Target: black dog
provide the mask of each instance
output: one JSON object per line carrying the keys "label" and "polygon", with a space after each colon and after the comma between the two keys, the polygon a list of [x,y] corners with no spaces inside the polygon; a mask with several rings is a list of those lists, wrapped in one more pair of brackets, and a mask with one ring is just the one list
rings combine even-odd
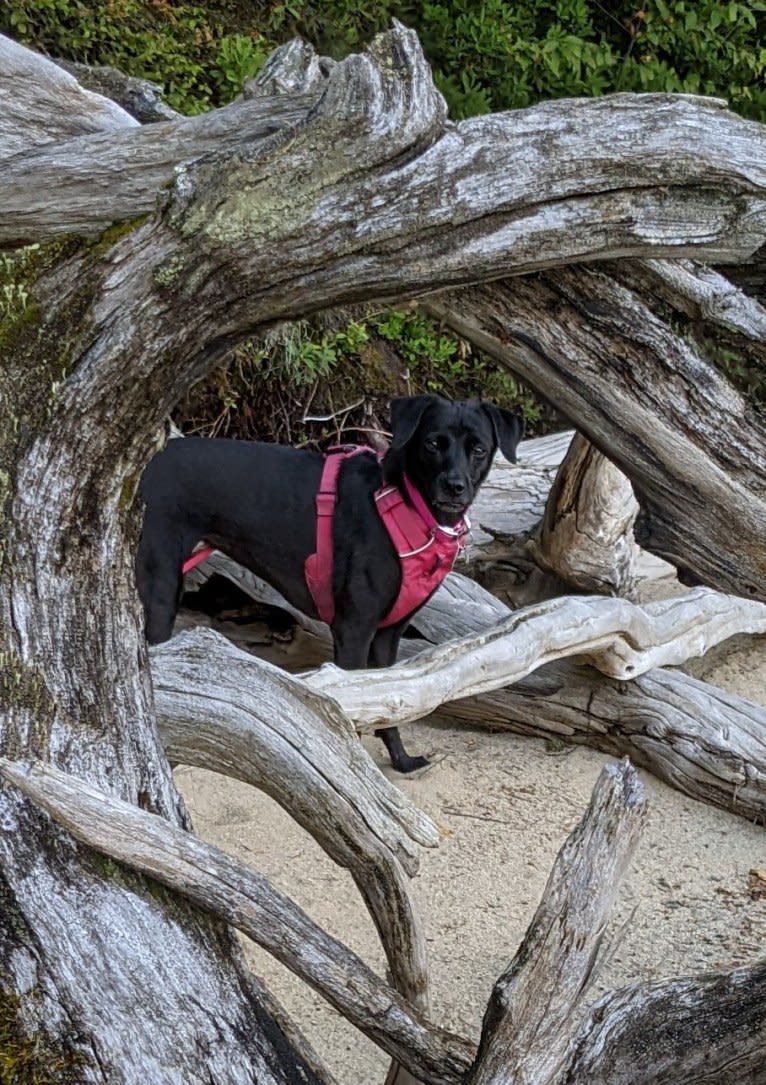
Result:
{"label": "black dog", "polygon": [[[223,439],[187,438],[173,441],[148,464],[139,489],[146,508],[136,565],[137,585],[145,610],[147,640],[155,644],[170,638],[181,595],[183,563],[199,540],[205,540],[273,585],[294,605],[311,617],[319,617],[304,577],[304,561],[316,549],[316,497],[324,461],[322,454],[278,445]],[[372,453],[359,453],[343,463],[339,474],[332,535],[333,557],[332,588],[336,608],[332,627],[336,664],[345,669],[388,666],[395,661],[399,640],[412,615],[382,629],[378,625],[397,599],[401,577],[400,561],[372,498],[382,484],[400,486],[406,474],[440,524],[454,524],[472,502],[498,447],[511,463],[524,426],[517,416],[487,403],[452,402],[431,395],[394,399],[391,412],[393,440],[381,463]],[[384,740],[395,768],[407,773],[427,763],[424,758],[407,755],[395,726],[375,732]]]}

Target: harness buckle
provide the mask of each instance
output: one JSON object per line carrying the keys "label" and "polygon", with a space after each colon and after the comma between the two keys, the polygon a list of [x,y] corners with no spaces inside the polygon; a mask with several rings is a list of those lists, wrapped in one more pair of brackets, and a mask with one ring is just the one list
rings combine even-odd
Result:
{"label": "harness buckle", "polygon": [[324,517],[333,517],[336,501],[336,496],[335,492],[320,492],[317,493],[315,500],[317,515]]}

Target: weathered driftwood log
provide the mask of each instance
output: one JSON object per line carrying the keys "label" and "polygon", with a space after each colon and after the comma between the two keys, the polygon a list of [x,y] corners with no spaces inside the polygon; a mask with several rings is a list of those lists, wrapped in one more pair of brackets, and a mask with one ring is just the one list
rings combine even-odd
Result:
{"label": "weathered driftwood log", "polygon": [[52,767],[38,762],[30,768],[0,757],[0,774],[64,827],[77,840],[162,883],[242,931],[325,997],[335,1008],[395,1059],[403,1061],[421,1080],[432,1085],[456,1085],[463,1081],[474,1055],[474,1045],[428,1022],[397,992],[378,978],[358,957],[338,941],[325,933],[297,906],[260,875],[189,833]]}
{"label": "weathered driftwood log", "polygon": [[[636,536],[639,544],[671,562],[691,580],[766,600],[766,554],[762,542],[766,529],[766,424],[743,399],[695,350],[693,346],[655,315],[643,298],[602,271],[581,267],[551,270],[534,279],[514,279],[428,299],[427,308],[461,334],[500,359],[578,423],[578,428],[630,478],[641,504]],[[734,322],[730,311],[737,310],[752,337],[766,316],[757,303],[730,288],[726,310],[727,326]]]}
{"label": "weathered driftwood log", "polygon": [[[755,821],[766,821],[766,709],[672,669],[655,669],[629,682],[618,681],[569,659],[545,666],[506,688],[441,705],[439,716],[540,737],[554,737],[595,748],[615,756],[626,756],[681,792]],[[421,633],[434,643],[492,627],[509,614],[502,604],[474,582],[453,574],[417,618]]]}
{"label": "weathered driftwood log", "polygon": [[627,756],[666,783],[693,798],[718,806],[751,820],[766,823],[766,710],[676,670],[652,670],[630,682],[617,681],[568,660],[544,667],[506,689],[447,704],[438,709],[441,717],[532,736],[561,739],[570,743],[589,746],[615,756]]}
{"label": "weathered driftwood log", "polygon": [[538,565],[567,583],[591,592],[635,598],[638,548],[633,537],[633,527],[639,508],[627,477],[579,433],[574,438],[551,489],[538,536],[528,540],[527,549]]}
{"label": "weathered driftwood log", "polygon": [[692,1085],[759,1085],[764,1079],[764,1047],[766,1043],[766,962],[761,961],[750,967],[692,977],[634,985],[608,994],[594,1006],[581,1028],[570,1063],[555,1085]]}
{"label": "weathered driftwood log", "polygon": [[588,811],[559,852],[539,906],[514,959],[494,987],[484,1019],[479,1054],[469,1079],[470,1085],[544,1085],[558,1081],[582,1010],[581,997],[590,981],[618,887],[643,829],[646,807],[642,786],[628,762],[604,770],[596,783]]}
{"label": "weathered driftwood log", "polygon": [[447,701],[488,691],[521,679],[543,664],[560,658],[575,657],[618,680],[630,680],[657,666],[677,665],[737,633],[766,634],[766,605],[699,588],[686,595],[639,606],[624,600],[602,597],[563,597],[517,611],[491,629],[427,649],[413,659],[380,671],[343,671],[330,662],[303,679],[310,687],[334,697],[359,730],[368,731],[387,724],[402,723],[420,718]]}
{"label": "weathered driftwood log", "polygon": [[160,734],[170,759],[213,770],[257,786],[278,801],[337,862],[350,870],[378,929],[396,989],[420,1009],[429,1010],[428,974],[424,936],[412,904],[403,870],[413,875],[419,862],[411,841],[433,848],[440,840],[435,825],[377,770],[347,720],[332,701],[309,691],[302,682],[260,661],[256,672],[250,658],[211,632],[202,630],[179,636],[152,651],[153,682]]}
{"label": "weathered driftwood log", "polygon": [[[0,40],[0,146],[5,154],[0,239],[6,245],[88,233],[147,214],[151,216],[92,245],[75,239],[8,258],[1,267],[13,302],[4,316],[5,352],[0,373],[0,660],[0,752],[18,761],[38,756],[180,826],[184,817],[158,741],[130,555],[137,525],[129,499],[169,408],[237,342],[272,322],[362,300],[398,297],[584,258],[684,255],[737,263],[764,244],[766,142],[762,129],[707,101],[662,96],[562,103],[450,125],[414,35],[397,27],[363,55],[334,65],[303,101],[271,94],[190,123],[168,121],[142,131],[123,111],[86,95],[42,58],[19,79],[19,48]],[[326,1081],[324,1070],[271,1019],[240,963],[232,933],[174,896],[149,893],[140,876],[112,870],[66,838],[12,786],[0,790],[3,937],[0,941],[0,983],[13,996],[17,1035],[76,1059],[80,1081],[171,1082]],[[142,947],[141,968],[123,954],[126,943]],[[145,974],[163,975],[163,986],[144,984]],[[202,989],[206,998],[190,1002],[189,989]]]}
{"label": "weathered driftwood log", "polygon": [[[463,634],[462,642],[451,639],[444,649],[425,651],[385,672],[365,673],[366,682],[329,665],[304,680],[341,704],[359,729],[368,730],[381,721],[402,723],[434,710],[451,719],[585,744],[616,756],[627,755],[682,792],[750,818],[766,821],[766,710],[673,670],[656,669],[657,661],[703,653],[713,642],[740,631],[763,629],[764,606],[699,589],[684,598],[639,607],[605,598],[559,600],[510,615],[506,607],[473,582],[453,574],[416,619],[422,633],[437,643]],[[191,733],[198,727],[203,736],[239,726],[241,690],[249,691],[244,703],[254,725],[264,717],[257,701],[281,697],[279,671],[234,648],[218,635],[199,630],[179,636],[152,656],[161,722],[168,708],[165,690],[172,690],[172,712]],[[215,674],[220,688],[214,721],[205,720],[210,706],[198,691]],[[269,728],[290,728],[288,719],[259,728],[247,741],[263,742]],[[589,654],[617,679],[581,664]],[[201,755],[189,733],[189,755],[195,764]],[[553,664],[551,634],[563,658]],[[403,642],[405,653],[416,651],[418,642]],[[174,756],[186,757],[179,746],[171,746]],[[423,831],[407,822],[410,833]],[[469,694],[481,685],[486,693]],[[321,714],[332,717],[334,705]],[[623,681],[630,666],[631,681]]]}

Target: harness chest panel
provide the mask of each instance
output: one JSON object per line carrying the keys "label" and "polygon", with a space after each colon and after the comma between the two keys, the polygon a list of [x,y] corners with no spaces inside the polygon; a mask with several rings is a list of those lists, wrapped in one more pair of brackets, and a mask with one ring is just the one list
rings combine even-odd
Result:
{"label": "harness chest panel", "polygon": [[[406,497],[398,487],[383,486],[374,495],[376,506],[398,556],[402,574],[398,596],[391,608],[380,621],[379,628],[396,624],[413,612],[428,598],[450,572],[458,555],[464,548],[468,526],[465,516],[452,528],[439,525],[412,484],[405,478]],[[305,562],[305,577],[308,588],[321,619],[331,625],[334,615],[334,602],[332,590],[333,552],[332,525],[336,499],[338,474],[344,460],[361,452],[375,452],[366,446],[357,446],[350,449],[330,450],[326,457],[316,501],[317,519],[317,549]]]}

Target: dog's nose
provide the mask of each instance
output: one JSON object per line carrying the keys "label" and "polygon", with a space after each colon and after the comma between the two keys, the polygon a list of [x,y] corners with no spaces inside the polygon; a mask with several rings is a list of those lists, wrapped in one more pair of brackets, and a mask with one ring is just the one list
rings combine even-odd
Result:
{"label": "dog's nose", "polygon": [[464,481],[458,478],[448,479],[445,480],[445,487],[451,495],[458,497],[462,495],[466,490],[466,486]]}

